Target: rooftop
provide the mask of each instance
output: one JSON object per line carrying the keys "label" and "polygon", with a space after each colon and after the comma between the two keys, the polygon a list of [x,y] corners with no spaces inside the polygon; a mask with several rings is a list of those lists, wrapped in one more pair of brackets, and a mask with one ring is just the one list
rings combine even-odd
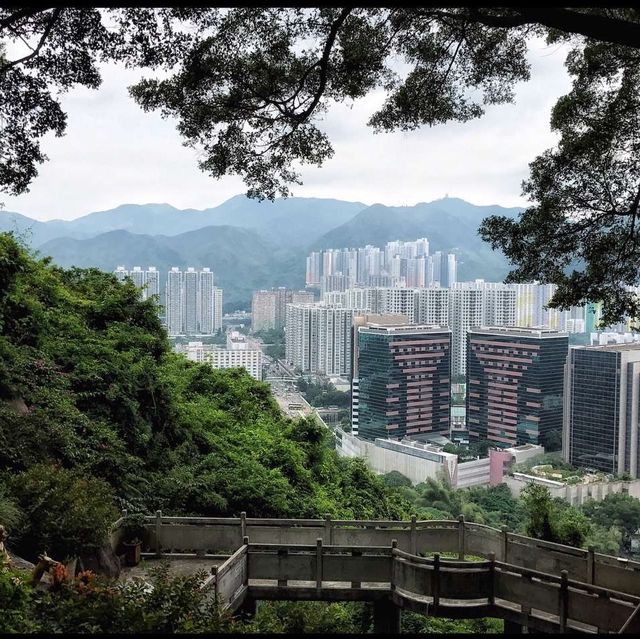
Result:
{"label": "rooftop", "polygon": [[561,332],[554,329],[546,328],[542,326],[532,327],[506,326],[474,326],[467,331],[471,333],[491,334],[518,337],[543,338],[569,337],[567,333]]}
{"label": "rooftop", "polygon": [[584,350],[594,350],[617,351],[636,351],[640,350],[640,342],[633,342],[629,343],[618,343],[602,345],[582,346],[576,346],[573,348]]}

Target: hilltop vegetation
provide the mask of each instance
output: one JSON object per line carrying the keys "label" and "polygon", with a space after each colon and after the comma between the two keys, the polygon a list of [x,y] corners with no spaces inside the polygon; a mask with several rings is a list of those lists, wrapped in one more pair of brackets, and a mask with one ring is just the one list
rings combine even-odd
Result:
{"label": "hilltop vegetation", "polygon": [[101,542],[85,530],[90,523],[103,533],[121,508],[149,513],[159,509],[170,515],[238,515],[242,509],[254,516],[314,517],[329,513],[337,517],[400,517],[406,515],[406,504],[386,490],[383,482],[359,462],[339,459],[329,445],[326,432],[312,420],[293,422],[281,416],[267,384],[255,381],[241,369],[217,370],[192,363],[172,352],[152,300],[141,301],[132,283],[119,284],[113,275],[93,269],[62,269],[32,255],[8,233],[0,236],[0,467],[0,503],[12,513],[10,531],[13,548],[32,560],[46,545],[50,554],[58,559],[93,550]]}

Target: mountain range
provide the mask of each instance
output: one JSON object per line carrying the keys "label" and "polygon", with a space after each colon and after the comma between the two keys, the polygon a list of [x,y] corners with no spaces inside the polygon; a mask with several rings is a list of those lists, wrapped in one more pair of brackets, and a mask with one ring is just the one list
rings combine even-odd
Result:
{"label": "mountain range", "polygon": [[459,256],[459,279],[503,280],[509,266],[501,253],[494,251],[478,237],[477,230],[482,219],[492,213],[515,218],[522,209],[474,205],[458,198],[446,198],[409,207],[397,207],[319,198],[292,198],[260,202],[238,195],[216,207],[203,210],[180,210],[168,204],[125,204],[111,210],[95,212],[70,221],[56,220],[41,222],[14,212],[0,211],[0,231],[13,231],[43,255],[50,255],[61,266],[94,266],[110,271],[118,265],[156,266],[162,273],[172,266],[212,267],[218,284],[224,289],[225,309],[248,308],[252,290],[274,286],[304,287],[305,256],[312,250],[373,245],[382,246],[389,241],[428,237],[433,250],[451,250]]}

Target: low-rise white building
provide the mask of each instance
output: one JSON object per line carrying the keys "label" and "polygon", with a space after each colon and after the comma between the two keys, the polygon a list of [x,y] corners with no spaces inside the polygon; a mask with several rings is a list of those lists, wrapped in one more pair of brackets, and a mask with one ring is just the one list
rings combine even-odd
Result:
{"label": "low-rise white building", "polygon": [[245,368],[250,375],[258,380],[262,380],[262,372],[263,354],[261,350],[246,349],[246,341],[237,337],[231,340],[231,348],[222,349],[212,345],[205,345],[201,342],[189,342],[186,348],[186,359],[200,363],[206,363],[217,369],[232,368]]}

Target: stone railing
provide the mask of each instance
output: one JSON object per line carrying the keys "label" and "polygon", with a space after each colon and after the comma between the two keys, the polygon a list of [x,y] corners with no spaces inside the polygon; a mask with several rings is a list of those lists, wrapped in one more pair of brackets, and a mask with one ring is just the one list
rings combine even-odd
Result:
{"label": "stone railing", "polygon": [[[456,521],[386,521],[287,519],[234,518],[164,517],[158,512],[155,517],[147,517],[146,556],[228,557],[224,563],[213,570],[206,585],[225,606],[235,609],[247,599],[308,599],[392,601],[396,606],[425,613],[447,616],[495,616],[542,631],[586,630],[613,631],[640,631],[640,563],[585,550],[538,540],[483,525],[465,522],[463,516]],[[454,554],[455,560],[441,558],[440,553]],[[463,561],[468,556],[485,558],[481,561]],[[272,584],[260,584],[255,581],[272,580]],[[117,526],[111,536],[117,539]],[[418,555],[433,554],[433,559]]]}

